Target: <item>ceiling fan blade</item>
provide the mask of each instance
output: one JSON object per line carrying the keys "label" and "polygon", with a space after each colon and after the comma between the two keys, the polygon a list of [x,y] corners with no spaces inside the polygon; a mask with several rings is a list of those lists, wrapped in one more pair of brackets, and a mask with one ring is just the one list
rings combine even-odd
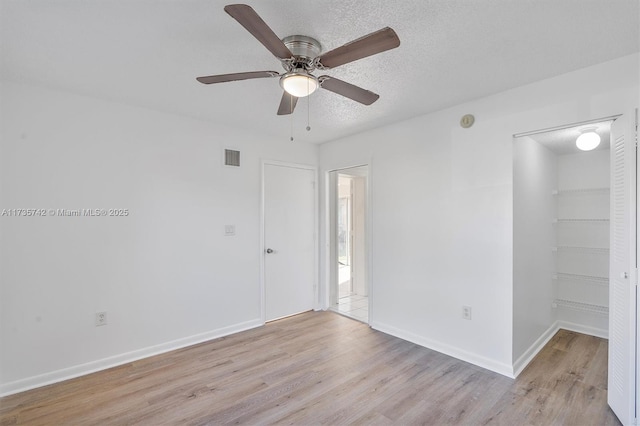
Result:
{"label": "ceiling fan blade", "polygon": [[273,71],[255,71],[253,72],[248,72],[225,74],[201,77],[197,77],[196,80],[204,84],[209,84],[226,82],[262,78],[277,77],[280,73]]}
{"label": "ceiling fan blade", "polygon": [[273,31],[250,6],[242,4],[225,5],[224,9],[228,14],[236,20],[259,41],[275,56],[280,59],[288,59],[293,57],[293,54]]}
{"label": "ceiling fan blade", "polygon": [[379,95],[333,77],[325,76],[319,77],[320,87],[358,102],[366,105],[370,105],[374,102],[379,99]]}
{"label": "ceiling fan blade", "polygon": [[400,41],[394,30],[388,27],[382,29],[355,40],[335,49],[325,53],[317,58],[321,66],[326,69],[332,68],[392,49],[400,46]]}
{"label": "ceiling fan blade", "polygon": [[294,110],[298,100],[298,98],[289,94],[288,92],[284,91],[282,96],[277,115],[287,115],[292,114]]}

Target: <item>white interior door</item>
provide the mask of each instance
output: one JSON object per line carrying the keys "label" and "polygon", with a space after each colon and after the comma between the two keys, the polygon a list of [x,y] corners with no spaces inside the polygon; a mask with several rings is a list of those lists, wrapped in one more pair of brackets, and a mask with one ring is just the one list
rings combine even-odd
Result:
{"label": "white interior door", "polygon": [[623,116],[614,121],[611,128],[611,234],[609,309],[609,350],[608,373],[608,403],[619,419],[625,425],[635,424],[636,378],[636,291],[637,287],[636,242],[637,238],[636,229],[636,135],[635,122],[628,116]]}
{"label": "white interior door", "polygon": [[315,171],[311,169],[269,164],[264,164],[264,280],[265,320],[269,321],[310,310],[314,308],[315,262]]}

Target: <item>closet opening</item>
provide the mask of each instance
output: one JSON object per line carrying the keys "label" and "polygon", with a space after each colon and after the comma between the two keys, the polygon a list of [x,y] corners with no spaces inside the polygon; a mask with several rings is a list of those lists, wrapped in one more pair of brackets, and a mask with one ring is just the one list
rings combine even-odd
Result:
{"label": "closet opening", "polygon": [[[615,117],[543,131],[514,136],[513,200],[514,228],[513,264],[514,302],[513,357],[517,360],[526,356],[535,342],[554,328],[561,328],[608,339],[610,212],[611,163],[610,156],[610,129]],[[598,146],[586,152],[578,148],[576,141],[583,133],[594,133],[589,136],[600,140]]]}

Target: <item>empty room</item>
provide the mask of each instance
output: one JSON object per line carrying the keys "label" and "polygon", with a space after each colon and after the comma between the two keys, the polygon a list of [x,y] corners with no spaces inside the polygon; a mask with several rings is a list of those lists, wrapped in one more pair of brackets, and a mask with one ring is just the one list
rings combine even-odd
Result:
{"label": "empty room", "polygon": [[640,101],[640,2],[636,0],[265,1],[234,5],[221,0],[0,0],[0,425],[245,424],[636,425],[640,397],[638,259],[637,132]]}

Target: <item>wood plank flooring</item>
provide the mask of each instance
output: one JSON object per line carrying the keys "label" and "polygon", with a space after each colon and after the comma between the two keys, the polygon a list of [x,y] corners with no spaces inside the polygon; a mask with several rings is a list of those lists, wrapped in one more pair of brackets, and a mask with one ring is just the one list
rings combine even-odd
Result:
{"label": "wood plank flooring", "polygon": [[226,424],[324,424],[529,425],[620,425],[606,403],[607,369],[607,340],[562,330],[556,335],[516,381],[371,329],[366,325],[330,312],[310,312],[271,323],[266,326],[78,378],[0,399],[0,425],[130,425],[186,424],[191,425]]}

